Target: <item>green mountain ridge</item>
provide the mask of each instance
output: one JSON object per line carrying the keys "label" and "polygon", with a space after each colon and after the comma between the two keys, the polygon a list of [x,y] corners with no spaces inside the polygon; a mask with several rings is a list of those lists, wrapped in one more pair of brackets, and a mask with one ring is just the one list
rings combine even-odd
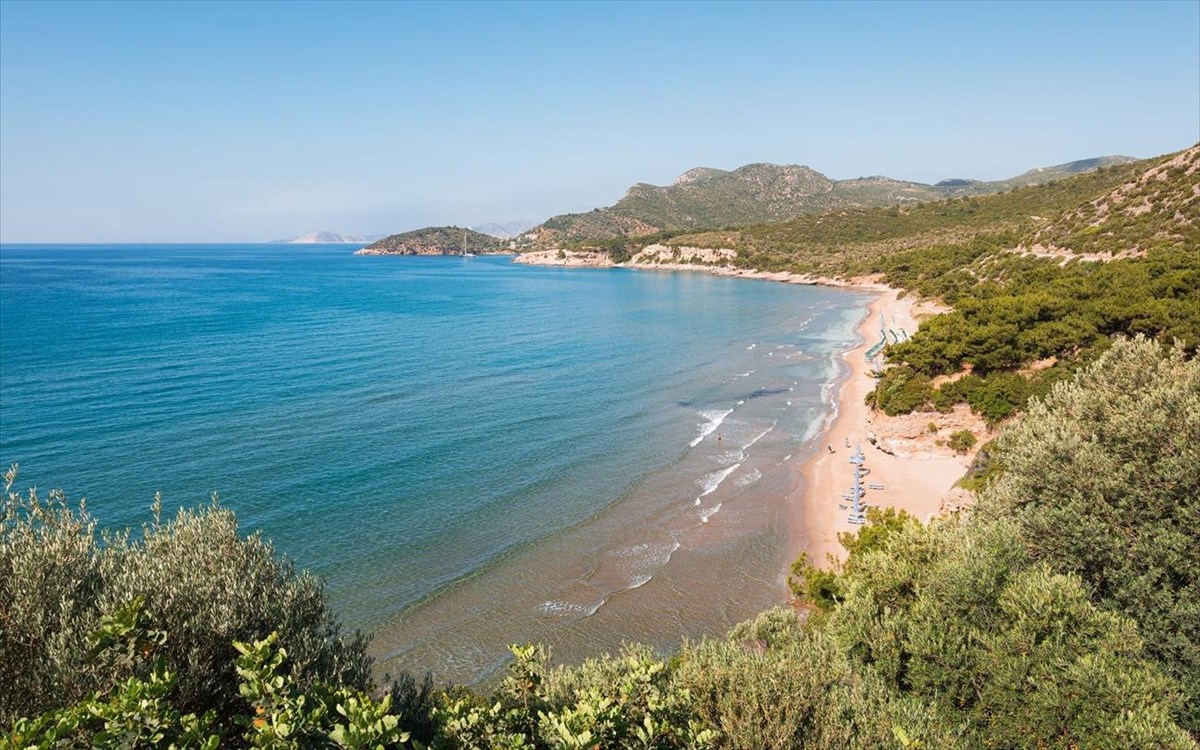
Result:
{"label": "green mountain ridge", "polygon": [[[964,242],[982,233],[1002,235],[1009,248],[1048,242],[1051,236],[1061,245],[1096,249],[1074,235],[1081,233],[1099,240],[1107,235],[1082,225],[1077,215],[1093,215],[1083,209],[1113,193],[1124,195],[1162,162],[1181,157],[1189,152],[1139,161],[1125,161],[1123,156],[1096,168],[1097,159],[1044,169],[1042,175],[1069,175],[985,195],[970,185],[956,187],[964,193],[948,199],[887,207],[848,208],[804,215],[784,222],[756,224],[735,229],[678,234],[663,241],[671,247],[723,248],[737,251],[736,266],[761,270],[840,275],[867,272],[873,260],[898,251]],[[1141,236],[1148,221],[1176,225],[1175,237],[1183,237],[1184,227],[1200,227],[1200,222],[1190,223],[1180,211],[1144,211],[1126,222],[1140,224],[1125,230],[1130,238]],[[1156,179],[1150,187],[1175,196],[1183,212],[1197,210],[1181,202],[1196,174],[1177,164],[1170,174],[1171,183]],[[1138,194],[1138,205],[1167,206],[1146,189]]]}
{"label": "green mountain ridge", "polygon": [[684,172],[669,186],[635,183],[615,205],[586,212],[554,216],[533,230],[539,237],[535,244],[540,247],[668,232],[692,231],[788,221],[804,215],[840,208],[867,208],[933,201],[960,196],[989,194],[1057,180],[1101,168],[1134,162],[1130,156],[1103,156],[1032,170],[1005,180],[993,181],[950,179],[931,185],[876,175],[836,181],[807,166],[752,163],[730,171],[701,166]]}

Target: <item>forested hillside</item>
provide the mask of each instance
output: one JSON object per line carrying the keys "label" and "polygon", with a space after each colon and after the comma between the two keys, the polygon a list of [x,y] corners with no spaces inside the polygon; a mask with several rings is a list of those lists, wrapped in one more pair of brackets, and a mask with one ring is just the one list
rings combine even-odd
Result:
{"label": "forested hillside", "polygon": [[973,240],[984,240],[997,249],[1016,247],[1024,237],[1030,237],[1063,214],[1131,182],[1160,161],[1146,160],[1097,170],[1046,184],[1017,188],[1001,194],[964,197],[905,206],[833,211],[802,217],[787,222],[696,234],[677,234],[666,242],[673,246],[729,248],[737,251],[739,267],[845,276],[871,272],[878,267],[879,259],[905,249],[961,245]]}
{"label": "forested hillside", "polygon": [[1128,157],[1101,157],[1030,171],[1007,180],[993,181],[954,179],[931,185],[876,176],[835,181],[804,165],[749,164],[730,171],[701,167],[687,171],[667,187],[640,183],[630,188],[624,197],[612,206],[583,213],[554,216],[535,229],[538,248],[555,247],[575,243],[596,243],[664,232],[674,233],[784,221],[834,209],[848,210],[936,201],[952,197],[991,194],[1031,185],[1042,184],[1098,169],[1132,162]]}
{"label": "forested hillside", "polygon": [[1200,249],[1200,144],[1156,164],[1133,180],[1067,211],[1047,226],[1038,229],[1026,241],[1028,245],[1079,254],[1087,253],[1112,255],[1140,253],[1152,248],[1170,247]]}
{"label": "forested hillside", "polygon": [[462,228],[451,226],[445,227],[431,227],[388,236],[371,244],[355,253],[357,255],[434,255],[497,252],[502,248],[503,244],[499,238]]}

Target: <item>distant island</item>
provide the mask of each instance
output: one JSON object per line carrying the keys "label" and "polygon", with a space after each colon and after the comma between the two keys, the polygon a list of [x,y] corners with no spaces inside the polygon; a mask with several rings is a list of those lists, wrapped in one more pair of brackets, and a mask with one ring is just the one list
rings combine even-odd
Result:
{"label": "distant island", "polygon": [[494,236],[455,226],[426,227],[425,228],[388,236],[356,251],[355,255],[457,255],[467,253],[483,254],[504,252],[506,249],[504,241]]}
{"label": "distant island", "polygon": [[379,239],[382,235],[351,235],[323,230],[288,239],[273,240],[272,244],[365,244]]}

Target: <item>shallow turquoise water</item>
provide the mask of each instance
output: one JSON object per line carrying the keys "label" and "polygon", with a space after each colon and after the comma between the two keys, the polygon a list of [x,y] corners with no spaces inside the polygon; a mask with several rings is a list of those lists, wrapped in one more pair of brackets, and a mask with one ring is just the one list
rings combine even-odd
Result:
{"label": "shallow turquoise water", "polygon": [[[464,642],[508,616],[510,629],[537,636],[568,623],[582,643],[609,644],[596,611],[621,591],[645,597],[641,620],[663,599],[646,583],[665,574],[675,551],[761,536],[762,569],[779,562],[780,522],[738,528],[758,496],[783,495],[785,478],[768,470],[799,451],[829,410],[828,385],[838,373],[832,355],[852,342],[865,297],[844,291],[678,273],[524,267],[499,257],[447,258],[354,257],[344,246],[4,246],[0,249],[0,461],[21,463],[20,486],[61,487],[110,525],[140,524],[157,489],[171,505],[200,503],[217,490],[247,528],[262,528],[288,556],[327,579],[332,600],[351,625],[379,630],[380,656],[469,676],[495,658],[487,646],[457,654],[425,648],[430,638],[458,622]],[[660,638],[712,630],[729,617],[694,623],[666,627]],[[506,602],[501,618],[485,603]]]}

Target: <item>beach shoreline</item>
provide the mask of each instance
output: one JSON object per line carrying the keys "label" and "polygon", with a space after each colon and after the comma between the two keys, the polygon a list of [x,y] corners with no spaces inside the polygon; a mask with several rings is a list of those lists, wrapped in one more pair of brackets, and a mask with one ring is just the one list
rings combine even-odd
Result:
{"label": "beach shoreline", "polygon": [[[835,566],[846,557],[838,535],[862,528],[849,522],[849,503],[843,498],[853,484],[850,457],[861,444],[867,470],[865,506],[897,509],[926,522],[940,513],[969,501],[969,493],[954,486],[970,467],[973,453],[957,454],[945,446],[946,438],[955,430],[968,429],[979,438],[988,431],[985,423],[961,404],[948,414],[919,412],[892,418],[867,406],[864,400],[876,383],[864,354],[879,340],[881,314],[889,329],[915,332],[922,318],[947,310],[934,300],[920,301],[871,277],[841,279],[817,275],[735,268],[727,262],[734,251],[682,248],[682,253],[660,246],[649,246],[628,262],[614,265],[605,254],[583,251],[524,253],[513,260],[521,264],[700,272],[713,275],[763,280],[800,285],[822,285],[876,294],[856,328],[860,342],[838,356],[843,368],[832,386],[832,418],[792,462],[793,480],[785,505],[789,520],[788,561],[793,561],[804,555],[821,569]],[[681,262],[680,256],[698,258],[705,262]]]}
{"label": "beach shoreline", "polygon": [[[853,484],[850,457],[860,445],[867,470],[865,503],[869,506],[903,510],[923,522],[942,512],[958,481],[970,466],[970,455],[960,455],[936,445],[936,431],[926,436],[913,434],[914,422],[928,421],[944,433],[959,425],[945,426],[946,420],[972,421],[960,411],[950,415],[924,414],[895,419],[874,411],[864,400],[876,383],[865,354],[878,340],[881,313],[890,329],[916,330],[923,307],[899,290],[868,282],[844,286],[878,292],[857,327],[861,342],[840,355],[845,373],[834,386],[834,417],[814,441],[811,451],[799,460],[797,482],[788,502],[795,532],[791,560],[807,554],[811,562],[825,569],[843,560],[846,552],[837,535],[862,528],[848,521],[850,503],[843,498]],[[874,484],[884,489],[869,489]],[[925,306],[928,313],[936,308]]]}

